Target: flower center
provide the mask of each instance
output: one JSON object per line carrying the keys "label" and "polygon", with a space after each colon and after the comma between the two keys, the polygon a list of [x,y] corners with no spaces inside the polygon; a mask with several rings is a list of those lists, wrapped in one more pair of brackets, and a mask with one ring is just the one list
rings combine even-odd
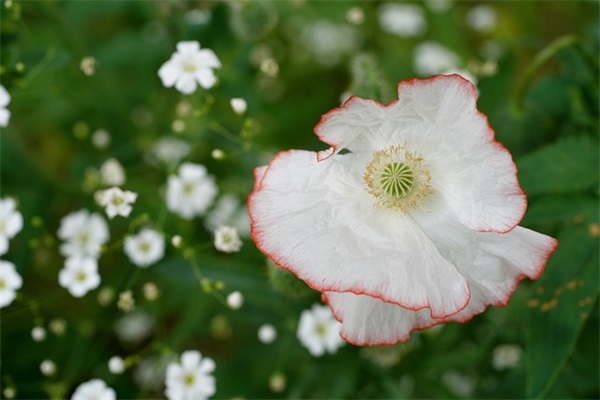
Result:
{"label": "flower center", "polygon": [[195,187],[193,183],[188,183],[190,182],[183,184],[183,190],[184,194],[188,196],[192,194],[194,191]]}
{"label": "flower center", "polygon": [[191,386],[194,384],[195,380],[195,378],[193,374],[189,374],[189,373],[184,376],[184,384],[187,386]]}
{"label": "flower center", "polygon": [[0,278],[0,290],[3,290],[6,286],[5,282],[4,280]]}
{"label": "flower center", "polygon": [[151,247],[149,242],[141,242],[139,245],[139,250],[143,253],[148,253]]}
{"label": "flower center", "polygon": [[194,73],[197,69],[196,65],[194,63],[190,62],[185,62],[183,65],[183,70],[186,72],[190,73]]}
{"label": "flower center", "polygon": [[76,280],[80,282],[85,282],[87,277],[85,272],[81,271],[76,274]]}
{"label": "flower center", "polygon": [[394,145],[374,153],[373,158],[366,167],[363,177],[368,191],[376,200],[375,207],[382,207],[400,210],[404,214],[409,208],[418,208],[427,196],[432,192],[429,173],[422,157],[416,153],[408,151],[402,146]]}
{"label": "flower center", "polygon": [[315,331],[317,335],[321,337],[325,336],[327,329],[325,325],[321,323],[318,323],[315,327]]}

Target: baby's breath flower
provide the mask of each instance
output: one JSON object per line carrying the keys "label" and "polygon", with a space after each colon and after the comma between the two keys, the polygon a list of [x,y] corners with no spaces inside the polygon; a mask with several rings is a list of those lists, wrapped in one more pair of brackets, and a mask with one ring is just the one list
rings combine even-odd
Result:
{"label": "baby's breath flower", "polygon": [[409,37],[421,35],[425,32],[427,26],[424,13],[421,7],[415,4],[408,4],[386,3],[379,8],[379,21],[381,28],[385,31],[401,37]]}
{"label": "baby's breath flower", "polygon": [[18,273],[14,264],[8,261],[0,260],[0,309],[9,305],[14,301],[16,295],[16,291],[22,287],[22,277]]}
{"label": "baby's breath flower", "polygon": [[236,227],[226,226],[221,226],[215,231],[215,235],[214,244],[216,249],[223,252],[228,253],[238,252],[242,246],[242,242],[239,237]]}
{"label": "baby's breath flower", "polygon": [[346,18],[349,23],[356,25],[361,25],[364,21],[365,17],[364,12],[362,8],[358,6],[354,6],[347,10],[346,14]]}
{"label": "baby's breath flower", "polygon": [[144,298],[149,301],[154,301],[158,299],[160,295],[160,292],[157,286],[152,282],[148,282],[144,284],[142,289],[143,291]]}
{"label": "baby's breath flower", "polygon": [[269,379],[269,389],[275,393],[280,393],[284,391],[286,387],[286,379],[285,375],[281,372],[275,372]]}
{"label": "baby's breath flower", "polygon": [[124,191],[117,187],[112,187],[112,188],[97,192],[96,195],[96,199],[101,206],[105,207],[105,210],[109,218],[111,219],[118,215],[125,217],[129,216],[132,210],[132,204],[136,201],[138,194],[130,191]]}
{"label": "baby's breath flower", "polygon": [[242,307],[244,300],[242,293],[238,291],[234,291],[227,296],[227,303],[229,307],[235,310],[236,310]]}
{"label": "baby's breath flower", "polygon": [[492,366],[497,370],[501,370],[513,368],[517,365],[521,357],[522,353],[522,349],[518,345],[514,344],[504,344],[496,347],[493,351]]}
{"label": "baby's breath flower", "polygon": [[40,342],[46,339],[46,329],[41,326],[36,326],[32,329],[31,333],[32,339],[37,342]]}
{"label": "baby's breath flower", "polygon": [[276,330],[272,325],[268,324],[264,324],[259,327],[258,332],[258,337],[260,341],[261,342],[265,344],[269,344],[276,340],[277,336],[277,332]]}
{"label": "baby's breath flower", "polygon": [[417,46],[414,52],[414,69],[417,74],[421,76],[428,76],[443,73],[450,70],[458,68],[460,60],[458,56],[453,52],[439,43],[431,41],[427,41]]}
{"label": "baby's breath flower", "polygon": [[51,376],[55,374],[56,370],[56,364],[51,360],[46,359],[41,362],[40,366],[40,370],[44,376]]}
{"label": "baby's breath flower", "polygon": [[326,352],[333,354],[337,352],[338,348],[345,344],[340,335],[341,324],[335,319],[327,306],[317,305],[315,303],[311,309],[302,311],[298,325],[297,336],[303,346],[307,348],[311,355],[317,357],[321,356]]}
{"label": "baby's breath flower", "polygon": [[164,86],[169,87],[175,86],[177,90],[184,94],[192,94],[196,89],[198,84],[205,89],[213,87],[217,80],[213,70],[221,67],[221,63],[213,51],[209,49],[201,49],[198,41],[182,41],[177,44],[177,50],[171,57],[171,58],[160,67],[158,74]]}
{"label": "baby's breath flower", "polygon": [[247,109],[247,102],[242,98],[233,98],[230,100],[230,104],[233,110],[236,114],[240,115],[245,113]]}
{"label": "baby's breath flower", "polygon": [[232,194],[225,194],[220,197],[213,208],[205,219],[205,225],[207,229],[214,232],[222,226],[225,225],[235,227],[240,237],[248,237],[250,234],[250,220],[246,204],[241,202],[238,197]]}
{"label": "baby's breath flower", "polygon": [[117,374],[115,375],[121,374],[125,371],[126,367],[124,360],[119,356],[114,356],[109,359],[108,364],[109,371],[113,374]]}
{"label": "baby's breath flower", "polygon": [[52,319],[49,323],[49,328],[51,332],[58,336],[62,336],[65,333],[67,325],[65,320],[61,318],[54,318],[56,319]]}
{"label": "baby's breath flower", "polygon": [[181,246],[183,242],[183,240],[181,236],[179,235],[174,235],[171,240],[171,243],[174,248],[179,249]]}
{"label": "baby's breath flower", "polygon": [[133,294],[131,290],[127,290],[129,291],[122,292],[119,294],[119,298],[117,302],[117,306],[121,311],[125,312],[129,312],[133,310],[135,306],[135,299],[133,298]]}
{"label": "baby's breath flower", "polygon": [[155,322],[152,316],[142,311],[135,311],[126,314],[116,322],[114,329],[119,340],[128,343],[137,343],[149,337],[154,330]]}
{"label": "baby's breath flower", "polygon": [[101,246],[108,241],[109,237],[108,227],[104,219],[98,213],[90,213],[86,210],[80,210],[80,211],[68,214],[61,221],[60,227],[58,231],[58,237],[64,241],[60,248],[60,252],[66,257],[77,256],[88,256],[98,258],[100,254]]}
{"label": "baby's breath flower", "polygon": [[213,360],[207,357],[203,357],[199,351],[186,351],[182,353],[180,363],[171,362],[167,367],[165,384],[166,386],[165,394],[169,400],[188,399],[202,400],[207,399],[216,393],[216,381],[212,373],[215,368],[215,364]]}
{"label": "baby's breath flower", "polygon": [[59,284],[68,290],[71,295],[75,297],[82,297],[91,290],[95,289],[100,285],[101,279],[98,273],[97,259],[87,256],[73,256],[66,259],[63,268],[59,272]]}
{"label": "baby's breath flower", "polygon": [[221,160],[225,159],[226,155],[224,151],[220,149],[213,149],[211,153],[211,157],[216,160]]}
{"label": "baby's breath flower", "polygon": [[85,75],[87,76],[91,76],[95,74],[95,71],[97,63],[96,59],[93,57],[89,56],[83,58],[80,63],[80,68]]}
{"label": "baby's breath flower", "polygon": [[178,165],[182,159],[184,159],[191,151],[191,147],[187,142],[170,136],[159,138],[153,145],[148,154],[150,160],[170,167],[174,167]]}
{"label": "baby's breath flower", "polygon": [[126,179],[125,176],[125,172],[123,166],[119,162],[119,161],[113,158],[110,158],[103,163],[100,168],[100,176],[102,183],[111,186],[120,186],[124,184]]}
{"label": "baby's breath flower", "polygon": [[0,255],[5,254],[9,248],[9,241],[21,231],[23,226],[23,219],[21,213],[16,208],[16,203],[14,199],[7,197],[9,198],[0,199]]}
{"label": "baby's breath flower", "polygon": [[178,175],[171,175],[168,179],[166,196],[167,208],[185,219],[191,219],[198,215],[203,214],[210,205],[218,193],[218,189],[212,176],[208,174],[206,169],[203,165],[190,163],[183,163],[178,170]]}
{"label": "baby's breath flower", "polygon": [[480,4],[470,9],[466,16],[466,22],[473,30],[484,33],[492,31],[496,27],[497,19],[497,14],[495,9],[491,6],[487,4]]}
{"label": "baby's breath flower", "polygon": [[124,251],[132,263],[140,267],[144,268],[159,261],[164,256],[165,244],[164,236],[158,231],[148,228],[143,228],[137,235],[125,237]]}
{"label": "baby's breath flower", "polygon": [[180,133],[186,130],[186,124],[183,120],[177,119],[173,121],[171,125],[171,129],[176,133]]}
{"label": "baby's breath flower", "polygon": [[11,114],[7,107],[10,102],[11,98],[8,92],[4,87],[5,86],[0,85],[0,127],[4,127],[8,126]]}
{"label": "baby's breath flower", "polygon": [[109,132],[107,130],[103,129],[97,129],[92,133],[91,140],[93,145],[98,149],[105,149],[110,145],[111,141],[111,136]]}
{"label": "baby's breath flower", "polygon": [[92,399],[111,400],[116,400],[116,394],[114,390],[106,385],[104,381],[100,379],[93,379],[79,385],[76,389],[71,398],[71,400],[88,400]]}
{"label": "baby's breath flower", "polygon": [[260,65],[260,69],[266,76],[273,77],[277,76],[279,72],[279,66],[277,62],[274,58],[268,58],[261,61]]}

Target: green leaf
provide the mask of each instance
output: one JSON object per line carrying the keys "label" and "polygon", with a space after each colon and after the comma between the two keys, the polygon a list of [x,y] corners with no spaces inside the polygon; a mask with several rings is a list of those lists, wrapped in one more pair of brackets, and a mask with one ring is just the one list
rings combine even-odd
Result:
{"label": "green leaf", "polygon": [[561,140],[545,147],[523,158],[517,163],[519,171],[519,177],[522,187],[528,195],[570,193],[588,189],[598,184],[599,180],[599,162],[598,143],[590,138],[582,136]]}
{"label": "green leaf", "polygon": [[528,317],[529,325],[527,371],[528,378],[527,391],[527,398],[544,398],[552,388],[566,364],[574,349],[583,326],[598,296],[598,283],[599,277],[598,268],[597,223],[586,220],[579,224],[564,229],[559,237],[559,246],[556,252],[550,259],[543,275],[534,285],[531,298],[528,303],[529,308]]}

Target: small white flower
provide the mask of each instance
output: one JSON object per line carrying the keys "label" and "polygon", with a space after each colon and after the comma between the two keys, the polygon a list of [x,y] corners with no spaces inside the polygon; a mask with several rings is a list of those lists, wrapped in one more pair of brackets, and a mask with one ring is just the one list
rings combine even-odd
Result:
{"label": "small white flower", "polygon": [[97,259],[90,257],[74,256],[66,259],[64,266],[59,272],[59,284],[68,290],[73,297],[81,297],[91,290],[95,289],[100,285],[101,279],[98,270]]}
{"label": "small white flower", "polygon": [[190,163],[183,163],[178,170],[178,175],[171,175],[168,180],[166,196],[167,206],[170,211],[175,213],[188,220],[205,212],[219,192],[212,176],[208,174],[206,168],[202,165]]}
{"label": "small white flower", "polygon": [[227,225],[235,227],[241,237],[246,237],[250,236],[250,219],[247,208],[245,203],[241,203],[237,196],[230,194],[225,194],[220,197],[215,206],[206,217],[205,222],[206,228],[213,232],[223,225]]}
{"label": "small white flower", "polygon": [[40,370],[44,376],[53,376],[56,371],[56,364],[51,360],[46,359],[41,362],[40,366]]}
{"label": "small white flower", "polygon": [[187,22],[193,25],[205,25],[209,23],[211,19],[212,15],[211,11],[209,10],[194,9],[189,11],[185,14],[185,18]]}
{"label": "small white flower", "polygon": [[242,307],[244,300],[244,298],[242,294],[238,291],[234,291],[228,295],[226,300],[229,307],[236,310]]}
{"label": "small white flower", "polygon": [[455,0],[425,0],[424,2],[429,9],[434,12],[439,13],[445,12],[452,8],[453,4]]}
{"label": "small white flower", "polygon": [[327,20],[318,20],[306,26],[302,33],[301,40],[307,51],[311,52],[318,63],[326,67],[331,67],[337,64],[341,61],[343,56],[353,51],[361,43],[361,38],[357,33],[354,27],[333,23]]}
{"label": "small white flower", "polygon": [[475,383],[473,379],[455,370],[451,370],[444,373],[442,377],[443,383],[453,392],[461,397],[468,398],[472,395],[475,388]]}
{"label": "small white flower", "polygon": [[71,398],[71,400],[88,400],[92,399],[105,400],[116,400],[116,394],[114,390],[106,385],[104,381],[100,379],[93,379],[79,385],[76,389]]}
{"label": "small white flower", "polygon": [[126,237],[124,244],[124,251],[132,263],[140,267],[146,267],[157,262],[164,256],[165,244],[165,240],[163,235],[157,231],[149,228],[145,228],[136,235]]}
{"label": "small white flower", "polygon": [[215,235],[214,244],[216,249],[223,252],[228,253],[238,252],[242,246],[242,242],[239,237],[237,229],[235,227],[227,226],[221,226],[215,231]]}
{"label": "small white flower", "polygon": [[110,158],[103,163],[100,168],[100,175],[102,183],[111,186],[121,186],[126,182],[125,172],[123,166],[119,162],[119,161],[113,158]]}
{"label": "small white flower", "polygon": [[100,205],[104,207],[109,218],[111,219],[118,215],[125,217],[129,216],[132,210],[131,204],[135,203],[138,194],[130,191],[124,191],[117,187],[113,187],[109,189],[97,192],[97,200]]}
{"label": "small white flower", "polygon": [[135,307],[135,300],[133,296],[133,294],[131,290],[130,290],[119,293],[119,298],[117,302],[117,306],[121,311],[128,312],[132,311]]}
{"label": "small white flower", "polygon": [[128,343],[137,343],[149,337],[152,333],[154,329],[155,323],[152,316],[141,311],[135,311],[125,315],[116,322],[114,329],[119,340]]}
{"label": "small white flower", "polygon": [[0,260],[0,308],[6,307],[12,303],[16,296],[16,291],[22,287],[22,278],[17,272],[14,264],[8,261]]}
{"label": "small white flower", "polygon": [[157,140],[150,150],[149,155],[150,159],[159,163],[172,167],[176,166],[184,158],[191,152],[191,147],[187,142],[172,137],[166,136]]}
{"label": "small white flower", "polygon": [[522,349],[518,345],[514,344],[504,344],[496,347],[493,351],[492,366],[497,370],[501,370],[513,368],[517,365],[521,357],[522,353]]}
{"label": "small white flower", "polygon": [[22,230],[23,224],[22,214],[16,209],[16,203],[14,199],[10,198],[6,198],[4,199],[0,199],[0,255],[6,254],[9,248],[9,240],[11,239]]}
{"label": "small white flower", "polygon": [[11,100],[11,98],[4,86],[0,85],[0,127],[4,127],[8,126],[11,114],[7,107]]}
{"label": "small white flower", "polygon": [[275,341],[277,337],[277,332],[275,328],[271,325],[269,324],[264,324],[259,327],[258,334],[259,341],[265,344],[269,344]]}
{"label": "small white flower", "polygon": [[325,306],[315,304],[310,310],[304,310],[301,314],[298,326],[297,336],[303,346],[307,348],[311,355],[318,357],[323,355],[326,352],[333,354],[345,343],[340,335],[341,323],[334,318],[329,308]]}
{"label": "small white flower", "polygon": [[109,132],[107,130],[103,129],[97,129],[92,133],[91,140],[93,145],[98,149],[104,149],[106,148],[110,145],[111,141],[111,136]]}
{"label": "small white flower", "polygon": [[145,299],[149,301],[154,301],[158,299],[160,295],[160,291],[156,284],[152,282],[147,282],[143,285],[142,289],[143,293]]}
{"label": "small white flower", "polygon": [[364,22],[365,18],[365,15],[363,9],[359,6],[355,6],[347,10],[346,15],[346,20],[350,23],[354,25],[360,25]]}
{"label": "small white flower", "polygon": [[281,372],[275,372],[269,379],[269,386],[270,390],[276,393],[280,393],[284,391],[286,387],[286,379],[285,375]]}
{"label": "small white flower", "polygon": [[411,37],[420,35],[424,33],[427,27],[424,13],[421,7],[414,4],[407,4],[385,3],[378,9],[379,23],[383,30],[401,37]]}
{"label": "small white flower", "polygon": [[104,219],[98,213],[90,213],[86,210],[80,210],[80,211],[68,214],[61,220],[61,224],[57,234],[59,238],[66,242],[61,245],[60,250],[61,254],[66,257],[79,256],[88,256],[98,258],[100,254],[101,246],[107,242],[109,238],[109,232],[108,227]]}
{"label": "small white flower", "polygon": [[94,57],[88,56],[89,57],[84,57],[80,62],[80,68],[85,75],[87,76],[91,76],[95,74],[96,67],[97,65],[97,61]]}
{"label": "small white flower", "polygon": [[459,64],[459,59],[457,55],[447,48],[436,42],[429,41],[421,44],[415,49],[414,56],[414,68],[416,73],[422,76],[428,76],[443,73],[446,71],[457,68]]}
{"label": "small white flower", "polygon": [[209,49],[200,49],[200,43],[196,41],[182,41],[177,44],[177,50],[171,57],[171,58],[160,67],[158,74],[164,86],[169,87],[173,86],[183,94],[192,94],[196,89],[198,84],[205,89],[213,87],[217,80],[212,69],[221,68],[221,63],[213,51]]}
{"label": "small white flower", "polygon": [[125,371],[126,367],[125,362],[120,356],[114,356],[109,359],[108,364],[109,371],[113,374],[121,374]]}
{"label": "small white flower", "polygon": [[247,109],[247,102],[242,98],[233,98],[230,100],[230,104],[232,108],[235,113],[240,115],[245,113]]}
{"label": "small white flower", "polygon": [[216,381],[213,375],[211,375],[215,368],[215,364],[213,360],[207,357],[202,357],[201,353],[197,351],[184,351],[181,356],[181,363],[175,363],[173,362],[168,365],[166,373],[166,387],[165,394],[169,400],[204,400],[215,394],[216,389]]}
{"label": "small white flower", "polygon": [[36,342],[40,342],[46,339],[46,329],[41,326],[36,326],[32,329],[31,333],[32,339]]}
{"label": "small white flower", "polygon": [[469,26],[473,29],[479,32],[483,32],[483,33],[492,31],[496,27],[497,19],[497,15],[496,11],[492,6],[485,4],[480,4],[470,9],[466,16],[466,21]]}

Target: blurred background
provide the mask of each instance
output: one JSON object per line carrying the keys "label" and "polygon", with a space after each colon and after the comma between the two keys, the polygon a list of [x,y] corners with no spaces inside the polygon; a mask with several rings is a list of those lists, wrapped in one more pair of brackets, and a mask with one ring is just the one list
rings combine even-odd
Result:
{"label": "blurred background", "polygon": [[[104,380],[122,398],[164,398],[164,367],[186,350],[197,350],[216,361],[217,398],[599,398],[598,217],[599,6],[597,1],[490,2],[439,0],[420,2],[349,1],[1,1],[0,82],[10,95],[10,120],[0,135],[1,167],[0,198],[14,198],[24,223],[2,259],[13,263],[24,282],[13,302],[0,310],[2,398],[68,398],[79,384],[95,377]],[[530,205],[522,225],[560,239],[558,248],[538,282],[523,281],[506,308],[491,308],[464,325],[455,323],[413,334],[408,342],[386,347],[360,348],[347,344],[334,354],[313,357],[295,335],[300,313],[320,301],[320,294],[269,264],[248,236],[244,205],[253,185],[253,167],[266,164],[277,151],[293,148],[320,150],[326,148],[311,131],[322,115],[353,94],[386,102],[395,98],[397,81],[456,71],[476,83],[479,92],[478,108],[487,115],[497,137],[513,154]],[[78,299],[57,282],[64,261],[57,232],[64,215],[83,209],[105,214],[94,198],[95,191],[108,187],[102,168],[110,158],[118,161],[127,180],[123,187],[139,194],[130,217],[108,220],[111,235],[99,261],[100,286]],[[178,41],[196,40],[220,58],[217,86],[185,95],[163,85],[156,72],[175,52]],[[165,210],[164,192],[167,179],[183,161],[205,165],[219,187],[219,196],[205,215],[187,221]],[[147,268],[138,268],[122,251],[123,236],[149,224],[165,234],[165,257]],[[213,246],[214,219],[239,226],[242,250],[228,255]],[[126,370],[116,375],[108,368],[108,360],[115,355],[125,359]],[[243,305],[227,303],[226,297],[237,290],[243,297]],[[244,98],[248,109],[233,111],[230,99]],[[276,331],[276,338],[256,334],[265,323]],[[227,212],[216,207],[226,195],[230,205]]]}

